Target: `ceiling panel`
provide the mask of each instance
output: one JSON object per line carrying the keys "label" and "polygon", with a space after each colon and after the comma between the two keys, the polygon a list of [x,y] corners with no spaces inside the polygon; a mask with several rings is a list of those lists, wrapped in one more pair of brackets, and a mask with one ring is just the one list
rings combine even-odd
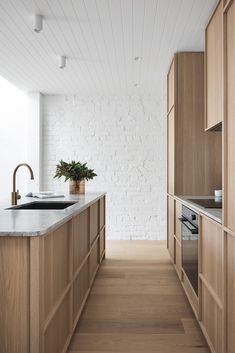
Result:
{"label": "ceiling panel", "polygon": [[[207,22],[218,0],[1,0],[0,5],[0,74],[17,86],[28,91],[40,91],[45,94],[111,94],[158,93],[165,83],[165,78],[169,65],[174,53],[178,51],[198,51],[204,49],[204,30]],[[43,31],[38,34],[33,31],[33,24],[34,14],[43,14]],[[67,65],[65,69],[59,69],[59,55],[65,55],[67,59]]]}

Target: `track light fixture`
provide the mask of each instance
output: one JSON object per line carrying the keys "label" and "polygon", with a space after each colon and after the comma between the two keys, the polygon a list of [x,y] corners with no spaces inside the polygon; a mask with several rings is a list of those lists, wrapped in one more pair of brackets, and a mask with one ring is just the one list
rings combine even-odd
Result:
{"label": "track light fixture", "polygon": [[35,15],[34,24],[34,30],[36,33],[40,33],[42,31],[43,27],[43,16],[39,14],[37,14]]}
{"label": "track light fixture", "polygon": [[66,60],[67,60],[66,56],[60,56],[59,59],[59,67],[60,69],[64,69],[66,66]]}

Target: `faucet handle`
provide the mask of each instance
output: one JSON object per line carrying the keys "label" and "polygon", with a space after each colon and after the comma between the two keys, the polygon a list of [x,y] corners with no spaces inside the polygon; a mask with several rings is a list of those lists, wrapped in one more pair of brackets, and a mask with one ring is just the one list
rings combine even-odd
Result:
{"label": "faucet handle", "polygon": [[17,190],[17,200],[21,199],[21,195],[19,194],[19,190]]}

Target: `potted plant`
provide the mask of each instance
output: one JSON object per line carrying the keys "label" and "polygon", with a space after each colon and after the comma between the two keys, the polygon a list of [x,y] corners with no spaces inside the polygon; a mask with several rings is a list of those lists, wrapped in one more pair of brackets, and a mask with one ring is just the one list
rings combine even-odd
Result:
{"label": "potted plant", "polygon": [[54,178],[59,178],[64,177],[65,179],[65,183],[68,179],[70,182],[70,194],[84,194],[85,192],[85,180],[89,180],[94,178],[94,177],[98,175],[95,173],[93,169],[89,169],[87,166],[87,163],[82,164],[81,162],[77,162],[73,160],[72,161],[68,163],[62,160],[61,160],[57,166],[56,167],[56,172]]}

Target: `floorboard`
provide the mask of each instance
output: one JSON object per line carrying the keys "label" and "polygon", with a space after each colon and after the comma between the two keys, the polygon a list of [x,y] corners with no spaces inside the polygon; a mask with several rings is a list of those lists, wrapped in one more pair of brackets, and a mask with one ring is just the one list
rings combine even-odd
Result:
{"label": "floorboard", "polygon": [[108,241],[107,246],[107,256],[100,269],[83,312],[72,339],[68,353],[113,353],[209,353],[209,350],[178,279],[168,254],[165,242],[155,241]]}

